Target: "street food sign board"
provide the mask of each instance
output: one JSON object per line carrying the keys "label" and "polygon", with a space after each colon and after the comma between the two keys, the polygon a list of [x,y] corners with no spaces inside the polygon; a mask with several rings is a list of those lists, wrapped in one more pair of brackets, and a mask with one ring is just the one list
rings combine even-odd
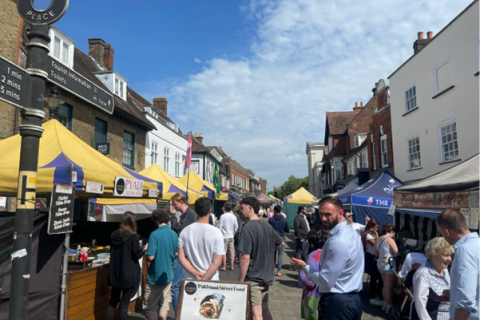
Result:
{"label": "street food sign board", "polygon": [[157,199],[157,209],[165,209],[170,210],[170,200],[168,199]]}
{"label": "street food sign board", "polygon": [[0,99],[8,103],[21,108],[26,108],[28,102],[30,86],[30,75],[23,69],[11,62],[0,56]]}
{"label": "street food sign board", "polygon": [[73,225],[74,199],[75,196],[74,187],[69,185],[54,184],[51,198],[48,221],[48,235],[56,234],[71,233]]}
{"label": "street food sign board", "polygon": [[231,320],[245,320],[249,319],[250,311],[250,284],[243,282],[211,281],[202,281],[198,280],[184,279],[181,284],[179,299],[179,306],[176,320],[203,320],[208,319]]}
{"label": "street food sign board", "polygon": [[116,177],[115,180],[114,192],[114,196],[121,197],[142,197],[143,193],[143,185],[144,181],[142,180],[128,178],[120,177]]}

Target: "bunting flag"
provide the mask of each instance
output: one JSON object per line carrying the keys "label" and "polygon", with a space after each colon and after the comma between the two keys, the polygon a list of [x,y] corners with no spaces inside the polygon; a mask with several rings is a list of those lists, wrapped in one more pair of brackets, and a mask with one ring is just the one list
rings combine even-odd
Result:
{"label": "bunting flag", "polygon": [[215,163],[214,180],[214,186],[216,194],[216,198],[219,198],[221,194],[220,184],[219,177],[218,161],[216,160],[215,159]]}
{"label": "bunting flag", "polygon": [[192,145],[192,138],[190,133],[188,140],[187,149],[186,161],[185,164],[185,168],[187,168],[189,167],[191,163]]}

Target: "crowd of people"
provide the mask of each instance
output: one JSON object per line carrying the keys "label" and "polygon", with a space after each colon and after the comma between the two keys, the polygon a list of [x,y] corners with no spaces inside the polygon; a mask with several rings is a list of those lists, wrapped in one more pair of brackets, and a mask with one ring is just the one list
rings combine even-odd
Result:
{"label": "crowd of people", "polygon": [[[136,233],[136,217],[129,211],[123,214],[119,229],[113,233],[108,283],[113,289],[105,319],[112,319],[115,309],[119,304],[119,320],[127,319],[128,303],[138,289],[140,281],[140,268],[138,259],[145,255],[148,262],[148,273],[143,302],[146,319],[167,319],[170,302],[177,313],[180,281],[184,279],[219,281],[219,271],[235,270],[235,259],[239,264],[239,282],[249,282],[251,290],[251,311],[253,319],[273,319],[268,305],[270,288],[275,276],[282,276],[283,257],[286,233],[290,232],[289,224],[280,206],[264,208],[255,197],[245,197],[236,208],[226,202],[217,227],[213,221],[210,199],[202,197],[195,202],[195,211],[188,207],[185,195],[178,193],[173,196],[171,210],[159,209],[152,212],[152,220],[158,227],[143,246]],[[393,307],[393,287],[398,279],[396,270],[391,258],[398,255],[399,250],[395,241],[395,227],[389,223],[384,223],[378,235],[379,222],[367,216],[366,225],[353,222],[352,213],[344,211],[339,198],[326,196],[317,203],[321,223],[316,223],[315,211],[300,205],[294,221],[295,255],[289,263],[299,271],[299,284],[302,289],[302,319],[361,319],[363,310],[359,294],[362,290],[364,271],[370,274],[369,298],[372,304],[381,306],[388,314]],[[431,240],[421,252],[413,252],[408,255],[398,276],[402,279],[410,279],[413,294],[410,319],[478,319],[479,312],[480,242],[478,235],[469,231],[463,215],[455,210],[446,210],[437,217],[437,227],[442,236]],[[231,267],[227,270],[227,257]]]}

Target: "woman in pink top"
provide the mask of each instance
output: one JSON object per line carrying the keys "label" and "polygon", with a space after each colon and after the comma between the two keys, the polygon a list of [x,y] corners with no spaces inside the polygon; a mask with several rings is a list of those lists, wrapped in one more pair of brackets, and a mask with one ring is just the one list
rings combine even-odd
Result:
{"label": "woman in pink top", "polygon": [[274,214],[273,209],[273,208],[271,205],[268,209],[268,219],[272,218]]}
{"label": "woman in pink top", "polygon": [[[301,318],[308,320],[318,320],[318,306],[320,299],[320,295],[318,289],[318,285],[311,281],[305,273],[304,271],[300,271],[299,276],[299,285],[303,288],[301,308]],[[320,271],[321,269],[321,263],[320,258],[323,247],[327,239],[328,234],[328,230],[324,229],[322,225],[317,225],[312,227],[308,234],[309,254],[306,263],[314,269]]]}

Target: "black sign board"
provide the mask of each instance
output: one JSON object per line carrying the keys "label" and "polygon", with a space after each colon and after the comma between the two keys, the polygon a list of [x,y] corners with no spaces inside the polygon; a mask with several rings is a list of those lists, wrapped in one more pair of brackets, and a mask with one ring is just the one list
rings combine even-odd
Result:
{"label": "black sign board", "polygon": [[170,208],[170,200],[168,199],[157,199],[157,209],[167,209],[169,212]]}
{"label": "black sign board", "polygon": [[73,222],[74,200],[75,194],[74,187],[69,185],[54,184],[51,198],[48,222],[48,234],[55,234],[70,233],[72,232]]}
{"label": "black sign board", "polygon": [[51,1],[49,7],[44,10],[40,10],[36,9],[34,5],[34,1],[30,0],[19,0],[17,3],[18,12],[23,19],[25,21],[32,24],[37,24],[41,25],[54,23],[62,17],[66,11],[68,7],[68,0],[59,0]]}
{"label": "black sign board", "polygon": [[24,70],[11,62],[0,56],[0,99],[15,106],[23,108],[27,108],[30,86],[30,75]]}
{"label": "black sign board", "polygon": [[60,62],[49,56],[47,56],[46,71],[47,71],[49,80],[69,92],[111,114],[113,113],[114,105],[113,96],[108,92],[102,89],[89,80]]}
{"label": "black sign board", "polygon": [[97,142],[96,145],[96,150],[101,153],[105,155],[111,154],[110,153],[110,142]]}

